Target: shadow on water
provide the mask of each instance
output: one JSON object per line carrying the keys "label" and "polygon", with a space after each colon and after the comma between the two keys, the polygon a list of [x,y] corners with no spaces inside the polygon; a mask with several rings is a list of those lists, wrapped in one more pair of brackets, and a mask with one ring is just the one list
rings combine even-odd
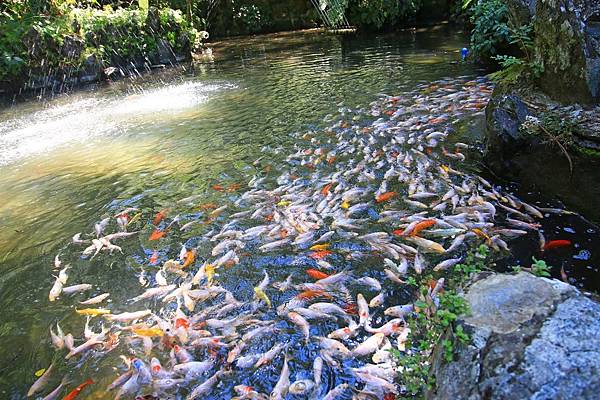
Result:
{"label": "shadow on water", "polygon": [[[381,93],[398,94],[415,88],[416,84],[454,76],[476,77],[478,71],[457,62],[466,38],[460,33],[446,29],[393,35],[348,37],[303,33],[239,39],[215,43],[214,62],[149,76],[133,82],[122,81],[108,87],[61,96],[47,103],[23,103],[0,112],[0,269],[0,396],[21,400],[37,369],[47,366],[55,355],[48,338],[48,328],[59,319],[64,330],[80,335],[84,324],[73,311],[80,297],[66,298],[63,302],[49,303],[47,299],[52,280],[51,268],[55,254],[60,252],[63,263],[73,265],[70,282],[89,282],[98,287],[109,288],[116,307],[139,292],[139,264],[146,262],[138,255],[95,258],[91,263],[79,258],[78,248],[66,244],[76,232],[89,232],[94,222],[129,204],[153,212],[173,206],[186,192],[199,195],[192,203],[201,216],[202,205],[223,203],[229,194],[210,189],[218,184],[246,183],[256,170],[252,162],[264,155],[263,146],[282,150],[270,155],[264,164],[274,175],[294,144],[290,133],[324,126],[323,116],[337,112],[340,101],[350,107],[366,106]],[[565,262],[565,271],[578,285],[594,291],[598,284],[594,247],[598,245],[596,228],[573,216],[544,220],[544,232],[548,239],[569,237],[577,246],[546,256],[549,264],[558,266]],[[224,274],[223,285],[243,297],[251,296],[252,286],[262,276],[261,265],[284,266],[289,260],[282,256],[276,259],[264,258],[257,261],[260,265],[241,265]],[[99,363],[89,360],[73,369],[81,379],[91,377],[103,383],[114,377],[119,354],[111,353]],[[244,383],[271,387],[279,374],[272,365]],[[512,254],[519,260],[536,254],[534,241],[520,241]],[[142,240],[123,244],[123,254],[136,254],[141,247],[149,257],[152,253],[151,243]],[[177,251],[190,235],[172,235],[160,256]],[[312,263],[311,259],[288,267],[300,273]],[[273,273],[273,280],[283,280],[288,269]],[[109,398],[98,388],[89,398]],[[546,203],[535,193],[524,199]],[[297,363],[308,363],[298,347]],[[340,382],[332,375],[325,380],[332,386]],[[472,120],[467,135],[481,123]],[[410,294],[396,292],[399,302]]]}

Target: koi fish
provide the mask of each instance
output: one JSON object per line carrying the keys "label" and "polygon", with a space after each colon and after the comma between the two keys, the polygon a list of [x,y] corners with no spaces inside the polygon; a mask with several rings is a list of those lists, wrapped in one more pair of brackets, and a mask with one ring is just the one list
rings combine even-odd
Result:
{"label": "koi fish", "polygon": [[256,296],[259,300],[263,300],[267,305],[270,309],[272,305],[271,302],[271,301],[264,291],[258,287],[255,287],[254,290]]}
{"label": "koi fish", "polygon": [[96,309],[92,308],[88,308],[86,309],[77,309],[75,310],[77,314],[82,315],[90,316],[107,315],[111,313],[111,311],[107,309],[98,308]]}
{"label": "koi fish", "polygon": [[152,266],[153,265],[157,264],[158,260],[158,255],[159,255],[157,250],[154,250],[150,258],[149,257],[149,262]]}
{"label": "koi fish", "polygon": [[132,331],[135,334],[139,336],[150,337],[160,337],[164,336],[164,334],[163,330],[157,327],[153,327],[155,328],[133,328]]}
{"label": "koi fish", "polygon": [[310,247],[309,250],[316,251],[320,251],[327,250],[330,246],[330,244],[329,243],[326,243],[322,244],[317,244]]}
{"label": "koi fish", "polygon": [[333,184],[334,183],[329,183],[322,188],[321,193],[323,196],[327,196],[328,195]]}
{"label": "koi fish", "polygon": [[435,225],[437,220],[433,219],[428,219],[420,222],[416,224],[412,231],[413,232],[408,233],[412,236],[416,236],[423,230],[431,227]]}
{"label": "koi fish", "polygon": [[324,279],[330,276],[330,275],[315,269],[307,269],[306,272],[311,278],[318,280]]}
{"label": "koi fish", "polygon": [[167,231],[162,231],[158,229],[155,229],[151,234],[149,238],[150,241],[158,240],[166,236]]}
{"label": "koi fish", "polygon": [[185,268],[189,266],[195,261],[196,252],[193,248],[193,250],[189,250],[187,251],[185,256],[185,260],[183,264],[182,268]]}
{"label": "koi fish", "polygon": [[318,250],[320,251],[316,251],[309,253],[309,257],[313,258],[314,259],[320,259],[324,258],[329,255],[333,254],[332,251],[328,250]]}
{"label": "koi fish", "polygon": [[85,387],[94,383],[93,379],[88,379],[74,389],[62,399],[65,400],[72,400],[76,398]]}
{"label": "koi fish", "polygon": [[389,191],[391,192],[387,192],[380,195],[375,198],[376,202],[379,203],[385,202],[396,196],[397,193],[393,191]]}
{"label": "koi fish", "polygon": [[168,209],[163,209],[157,213],[152,221],[152,223],[155,227],[156,226],[168,215]]}
{"label": "koi fish", "polygon": [[543,251],[548,250],[556,249],[566,247],[570,247],[572,243],[570,240],[554,240],[547,242],[543,247]]}

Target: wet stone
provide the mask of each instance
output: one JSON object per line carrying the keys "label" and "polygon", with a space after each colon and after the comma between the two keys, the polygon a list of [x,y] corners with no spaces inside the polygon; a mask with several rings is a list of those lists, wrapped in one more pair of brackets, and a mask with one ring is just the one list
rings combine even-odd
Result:
{"label": "wet stone", "polygon": [[600,386],[600,305],[581,294],[574,288],[561,282],[540,278],[524,273],[516,275],[492,275],[476,282],[469,288],[465,296],[471,303],[471,315],[464,319],[463,324],[472,337],[471,344],[460,348],[456,359],[451,363],[443,363],[440,356],[434,359],[432,371],[436,379],[436,389],[428,394],[429,399],[459,398],[464,399],[522,399],[594,399]]}

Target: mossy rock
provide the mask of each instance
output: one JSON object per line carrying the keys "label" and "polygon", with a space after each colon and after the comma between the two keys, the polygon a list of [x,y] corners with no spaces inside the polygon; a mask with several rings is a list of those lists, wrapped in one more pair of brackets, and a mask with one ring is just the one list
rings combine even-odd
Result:
{"label": "mossy rock", "polygon": [[600,12],[600,6],[584,0],[538,0],[534,22],[535,38],[535,58],[545,67],[539,81],[541,88],[553,98],[563,102],[576,102],[586,104],[597,102],[600,97],[600,90],[599,86],[600,78],[600,42],[591,39],[587,24],[591,24]]}

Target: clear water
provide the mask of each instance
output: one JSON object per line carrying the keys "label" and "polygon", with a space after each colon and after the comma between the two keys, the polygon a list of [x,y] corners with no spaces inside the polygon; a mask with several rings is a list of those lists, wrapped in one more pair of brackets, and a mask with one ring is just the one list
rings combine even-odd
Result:
{"label": "clear water", "polygon": [[[91,263],[82,261],[69,241],[76,232],[90,232],[95,221],[131,204],[149,213],[172,207],[186,195],[199,195],[193,201],[199,216],[207,204],[222,205],[235,195],[237,183],[244,185],[258,169],[252,162],[263,155],[262,146],[283,147],[281,154],[270,154],[261,163],[262,172],[277,174],[283,158],[292,151],[293,139],[289,133],[325,126],[323,116],[337,112],[340,102],[349,107],[365,106],[381,93],[397,94],[414,89],[416,85],[448,77],[475,77],[481,72],[458,62],[460,49],[467,41],[463,34],[443,27],[424,31],[382,36],[342,37],[319,33],[292,33],[214,43],[215,62],[160,73],[132,82],[124,81],[99,89],[62,96],[47,102],[26,102],[0,112],[0,227],[0,386],[0,397],[23,398],[38,369],[46,367],[56,356],[49,340],[48,328],[58,320],[65,331],[81,335],[83,320],[73,312],[77,300],[48,303],[54,256],[60,252],[64,263],[73,264],[70,283],[87,282],[109,289],[115,305],[141,292],[136,266],[153,253],[150,242],[121,243],[126,256],[99,257]],[[92,360],[60,368],[78,382],[90,377],[102,383],[87,392],[87,398],[113,398],[102,390],[115,377],[119,354],[115,352],[99,363]],[[585,226],[578,218],[573,224],[580,245],[567,256],[567,274],[583,277],[591,288],[597,272],[593,265],[588,275],[574,272],[579,262],[592,265],[587,254],[598,242],[594,225]],[[224,285],[234,291],[250,291],[260,278],[263,265],[256,265],[254,270],[237,270]],[[247,383],[276,382],[279,364],[248,378]],[[176,252],[191,235],[171,236],[161,250],[161,256]],[[468,122],[462,130],[466,138],[476,137],[481,117]],[[517,258],[529,258],[536,244],[528,243],[520,251]],[[231,193],[213,189],[217,185],[233,188]],[[267,263],[285,263],[285,259],[263,261]],[[309,362],[297,353],[297,363]],[[553,222],[552,227],[561,226],[562,220]],[[329,380],[332,386],[337,383],[334,375]],[[534,201],[547,201],[534,194]]]}

